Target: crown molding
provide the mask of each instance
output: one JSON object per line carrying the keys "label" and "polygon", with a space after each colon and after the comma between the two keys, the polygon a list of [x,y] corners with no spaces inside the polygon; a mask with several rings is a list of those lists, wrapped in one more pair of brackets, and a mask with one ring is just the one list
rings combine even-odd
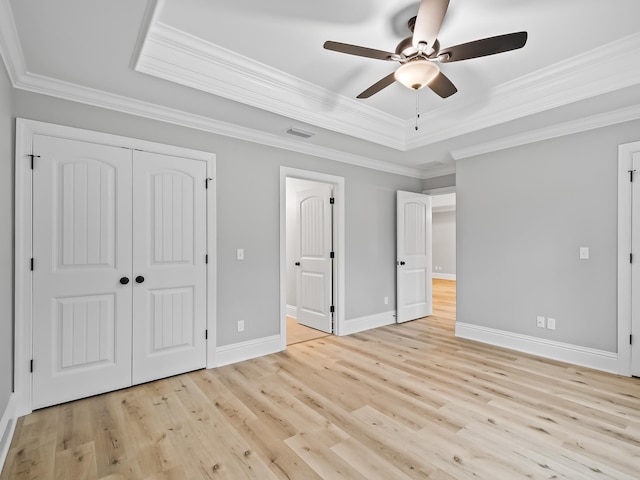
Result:
{"label": "crown molding", "polygon": [[456,161],[463,159],[510,148],[582,132],[626,122],[640,119],[640,104],[629,107],[568,122],[507,137],[494,141],[476,145],[471,147],[452,151],[451,155]]}
{"label": "crown molding", "polygon": [[456,166],[454,162],[450,165],[446,165],[437,167],[426,167],[422,170],[422,174],[421,178],[423,179],[434,178],[447,175],[454,174],[456,173]]}
{"label": "crown molding", "polygon": [[[447,114],[445,106],[423,115],[421,120],[432,126],[427,135],[413,138],[408,141],[406,146],[408,150],[425,146],[440,141],[569,104],[631,86],[640,83],[640,62],[628,60],[640,57],[640,33],[636,33],[576,56],[498,86],[489,94],[490,98],[486,106],[451,126],[437,120]],[[413,122],[407,122],[405,126],[407,130],[413,128]]]}
{"label": "crown molding", "polygon": [[30,73],[20,74],[20,80],[13,86],[19,89],[129,114],[233,138],[310,155],[379,171],[422,179],[426,170],[403,166],[308,143],[301,140],[292,139],[186,112],[74,84]]}
{"label": "crown molding", "polygon": [[10,80],[14,86],[21,73],[26,71],[26,66],[15,23],[12,11],[8,0],[0,0],[0,55],[3,60]]}
{"label": "crown molding", "polygon": [[404,150],[404,121],[396,117],[308,82],[162,23],[156,21],[150,27],[135,67],[136,71],[223,97],[304,122],[400,150]]}

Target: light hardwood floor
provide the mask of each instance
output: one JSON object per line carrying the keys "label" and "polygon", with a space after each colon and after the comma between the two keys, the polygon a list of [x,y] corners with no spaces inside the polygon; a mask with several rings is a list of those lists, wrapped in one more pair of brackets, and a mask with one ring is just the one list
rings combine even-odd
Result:
{"label": "light hardwood floor", "polygon": [[640,380],[624,378],[455,338],[453,332],[455,309],[455,282],[435,281],[435,316],[345,337],[330,336],[289,347],[285,352],[216,369],[191,373],[43,410],[21,418],[0,480],[95,479],[195,480],[200,479],[373,479],[395,480],[418,479],[640,479]]}
{"label": "light hardwood floor", "polygon": [[286,317],[286,327],[287,345],[291,345],[328,336],[330,334],[299,324],[293,317]]}

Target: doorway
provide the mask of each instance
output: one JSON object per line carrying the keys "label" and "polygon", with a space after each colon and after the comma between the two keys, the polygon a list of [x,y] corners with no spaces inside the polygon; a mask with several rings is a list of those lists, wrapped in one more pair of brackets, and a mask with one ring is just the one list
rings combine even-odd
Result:
{"label": "doorway", "polygon": [[281,344],[284,350],[287,345],[332,334],[339,335],[341,322],[344,317],[343,297],[344,285],[344,178],[285,167],[281,167],[281,254],[280,258]]}
{"label": "doorway", "polygon": [[433,268],[432,272],[434,295],[434,314],[448,315],[455,324],[456,292],[456,250],[457,246],[456,237],[456,199],[455,186],[447,187],[429,190],[422,193],[431,195],[432,201],[432,260]]}

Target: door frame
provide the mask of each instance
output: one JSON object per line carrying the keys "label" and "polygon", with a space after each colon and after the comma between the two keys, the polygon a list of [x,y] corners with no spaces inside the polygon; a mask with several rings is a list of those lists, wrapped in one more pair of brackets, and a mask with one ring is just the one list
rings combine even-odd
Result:
{"label": "door frame", "polygon": [[334,335],[341,335],[345,316],[345,198],[345,181],[343,177],[289,167],[281,166],[280,171],[280,280],[279,284],[280,302],[280,342],[281,350],[286,350],[286,223],[286,178],[294,178],[330,184],[334,187],[335,203],[334,207],[333,230],[335,244],[334,283],[333,287],[335,312]]}
{"label": "door frame", "polygon": [[618,362],[617,374],[631,376],[631,347],[629,340],[632,330],[632,296],[631,292],[632,280],[632,270],[629,255],[632,251],[632,210],[631,206],[632,196],[632,187],[629,176],[629,172],[632,168],[634,154],[640,153],[640,141],[619,145],[618,150],[618,252],[617,313],[618,339],[617,354]]}
{"label": "door frame", "polygon": [[[33,255],[32,244],[32,172],[30,164],[34,135],[43,135],[149,152],[204,161],[207,165],[207,177],[215,180],[216,168],[216,155],[212,153],[179,147],[143,140],[26,119],[16,118],[15,158],[15,233],[14,260],[15,264],[14,331],[14,390],[17,417],[32,413],[32,376],[30,371],[31,361],[33,357],[32,342],[33,329],[32,322],[32,289],[30,261]],[[208,330],[206,368],[215,367],[216,334],[216,280],[217,276],[216,241],[216,181],[208,181],[206,214],[208,262],[207,269],[207,326]]]}

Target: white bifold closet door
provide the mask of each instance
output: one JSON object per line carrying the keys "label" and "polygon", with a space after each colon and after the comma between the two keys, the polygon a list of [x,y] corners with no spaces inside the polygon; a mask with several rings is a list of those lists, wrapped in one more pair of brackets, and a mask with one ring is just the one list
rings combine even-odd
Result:
{"label": "white bifold closet door", "polygon": [[33,149],[37,156],[33,173],[33,409],[97,394],[203,367],[206,362],[205,330],[206,326],[206,193],[204,189],[206,166],[202,162],[65,139],[35,135]]}

